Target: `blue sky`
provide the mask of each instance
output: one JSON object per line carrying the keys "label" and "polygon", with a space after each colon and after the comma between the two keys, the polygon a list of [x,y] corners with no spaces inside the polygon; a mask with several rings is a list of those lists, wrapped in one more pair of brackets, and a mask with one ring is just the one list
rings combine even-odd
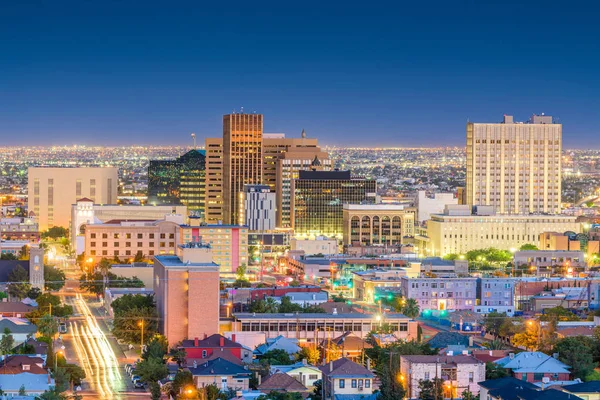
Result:
{"label": "blue sky", "polygon": [[533,113],[545,113],[561,118],[565,146],[599,148],[600,106],[600,25],[596,20],[600,7],[594,4],[554,2],[444,1],[402,2],[230,2],[98,1],[31,1],[3,2],[0,11],[0,134],[3,144],[188,144],[190,131],[200,138],[221,135],[221,115],[243,107],[246,112],[256,111],[265,114],[265,131],[297,136],[302,129],[325,144],[375,146],[464,145],[465,121],[498,122],[506,112],[524,121]]}

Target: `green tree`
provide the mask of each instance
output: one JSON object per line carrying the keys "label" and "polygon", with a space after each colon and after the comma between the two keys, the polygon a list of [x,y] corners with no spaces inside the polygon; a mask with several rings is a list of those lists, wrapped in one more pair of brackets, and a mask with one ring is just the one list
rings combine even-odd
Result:
{"label": "green tree", "polygon": [[313,391],[310,395],[309,398],[312,400],[322,400],[322,380],[318,380],[314,382],[314,387]]}
{"label": "green tree", "polygon": [[65,284],[66,277],[64,271],[56,268],[52,266],[48,266],[44,265],[44,271],[45,289],[48,291],[57,291],[63,288]]}
{"label": "green tree", "polygon": [[174,347],[169,350],[169,356],[171,357],[172,361],[176,362],[179,368],[181,368],[184,363],[185,363],[187,355],[185,349],[181,348],[181,342]]}
{"label": "green tree", "polygon": [[168,351],[168,342],[166,337],[162,335],[156,334],[146,343],[146,348],[142,355],[142,359],[147,360],[151,358],[155,358],[163,360],[166,355]]}
{"label": "green tree", "polygon": [[292,303],[291,298],[288,296],[282,296],[281,299],[281,303],[279,304],[279,308],[278,312],[283,313],[289,313],[298,312],[302,311],[302,306],[298,305],[299,304]]}
{"label": "green tree", "polygon": [[31,287],[27,293],[27,297],[31,299],[35,300],[41,295],[42,291],[37,287]]}
{"label": "green tree", "polygon": [[[14,338],[13,338],[11,330],[8,327],[4,329],[2,338],[0,340],[0,350],[3,356],[5,357],[12,353],[12,349],[14,348],[15,344]],[[5,367],[6,369],[6,365],[5,363]]]}
{"label": "green tree", "polygon": [[527,243],[527,244],[522,245],[519,249],[521,251],[539,250],[539,249],[536,245]]}
{"label": "green tree", "polygon": [[38,304],[38,309],[27,314],[27,318],[34,324],[45,314],[50,314],[56,317],[62,318],[70,316],[73,314],[73,306],[62,304],[60,297],[57,296],[50,293],[42,293],[36,300]]}
{"label": "green tree", "polygon": [[1,254],[0,255],[0,260],[17,260],[18,258],[15,254],[11,253],[3,253]]}
{"label": "green tree", "polygon": [[479,400],[479,395],[476,395],[469,390],[469,388],[468,388],[462,392],[461,400]]}
{"label": "green tree", "polygon": [[496,339],[489,342],[482,343],[483,347],[484,347],[490,350],[502,350],[506,349],[506,347],[505,343],[499,340]]}
{"label": "green tree", "polygon": [[487,362],[485,367],[486,373],[486,380],[495,379],[497,379],[509,376],[509,374],[506,369],[505,369],[501,366],[495,363],[491,362]]}
{"label": "green tree", "polygon": [[544,310],[544,314],[540,315],[540,320],[545,321],[579,321],[580,319],[579,317],[570,311],[561,306],[550,308]]}
{"label": "green tree", "polygon": [[506,313],[500,313],[493,311],[486,315],[482,323],[485,328],[486,332],[491,334],[497,338],[500,333],[500,329],[505,322],[508,318]]}
{"label": "green tree", "polygon": [[306,359],[308,364],[315,365],[320,361],[321,355],[319,349],[315,346],[304,346],[298,354],[297,359],[300,360]]}
{"label": "green tree", "polygon": [[302,395],[298,392],[279,392],[273,391],[269,393],[268,394],[259,396],[256,400],[303,400],[303,399]]}
{"label": "green tree", "polygon": [[134,307],[124,311],[118,311],[114,312],[113,327],[112,333],[118,338],[129,342],[130,343],[141,343],[142,326],[144,330],[144,338],[149,338],[154,336],[157,332],[156,307]]}
{"label": "green tree", "polygon": [[444,399],[443,392],[443,388],[444,380],[440,378],[433,378],[433,380],[419,380],[418,385],[420,393],[418,398],[424,400]]}
{"label": "green tree", "polygon": [[451,261],[454,261],[460,258],[460,256],[458,254],[454,253],[449,253],[444,256],[443,259]]}
{"label": "green tree", "polygon": [[114,312],[124,312],[129,310],[135,308],[155,307],[155,300],[153,295],[131,294],[126,294],[114,300],[111,304]]}
{"label": "green tree", "polygon": [[136,368],[136,373],[141,377],[142,381],[149,383],[152,399],[156,400],[160,399],[161,393],[158,381],[168,376],[168,368],[161,358],[149,358],[140,362]]}
{"label": "green tree", "polygon": [[139,251],[137,251],[133,261],[136,262],[143,262],[144,260],[144,255],[141,250]]}
{"label": "green tree", "polygon": [[402,307],[401,312],[405,315],[410,318],[415,318],[419,316],[420,310],[418,302],[414,299],[408,298],[410,299],[407,299]]}
{"label": "green tree", "polygon": [[44,314],[37,322],[38,331],[41,335],[46,337],[51,338],[58,332],[58,323],[55,317],[48,314]]}
{"label": "green tree", "polygon": [[595,350],[596,352],[597,345],[593,339],[585,336],[577,336],[575,337],[568,337],[558,340],[553,351],[559,354],[559,360],[572,367],[571,372],[574,378],[578,378],[583,379],[591,373],[596,366],[593,357]]}
{"label": "green tree", "polygon": [[293,363],[293,362],[289,355],[285,350],[281,349],[276,349],[268,351],[260,357],[260,363],[264,364],[275,365],[288,365]]}
{"label": "green tree", "polygon": [[106,258],[102,258],[98,264],[97,266],[98,270],[103,276],[107,276],[109,271],[112,267],[112,263]]}
{"label": "green tree", "polygon": [[68,236],[68,229],[63,227],[58,226],[54,226],[43,232],[42,231],[41,238],[44,239],[50,239],[57,240],[61,238],[67,238]]}
{"label": "green tree", "polygon": [[273,298],[269,297],[270,298],[264,299],[255,300],[250,303],[249,310],[250,312],[259,313],[275,313],[279,312],[279,306]]}
{"label": "green tree", "polygon": [[183,388],[194,386],[194,382],[193,377],[190,371],[178,371],[173,380],[170,392],[170,394],[174,399],[178,395]]}
{"label": "green tree", "polygon": [[29,282],[29,274],[21,265],[17,264],[8,275],[7,278],[8,283],[7,288],[8,293],[12,296],[19,299],[25,298],[27,294],[31,288],[31,284]]}

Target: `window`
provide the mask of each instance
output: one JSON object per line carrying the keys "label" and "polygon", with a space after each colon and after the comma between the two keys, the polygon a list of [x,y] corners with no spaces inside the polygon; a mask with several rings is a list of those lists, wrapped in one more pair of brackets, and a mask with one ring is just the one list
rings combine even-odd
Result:
{"label": "window", "polygon": [[360,388],[364,387],[363,386],[363,379],[359,379],[358,382],[359,389]]}
{"label": "window", "polygon": [[118,233],[114,233],[113,237],[114,235],[114,239],[118,239],[119,238],[119,234]]}
{"label": "window", "polygon": [[160,242],[160,247],[166,247],[166,242]]}
{"label": "window", "polygon": [[176,234],[173,233],[169,234],[169,238],[172,239],[176,238],[175,237],[175,235]]}
{"label": "window", "polygon": [[102,253],[103,257],[104,256],[108,255],[107,250],[103,250]]}
{"label": "window", "polygon": [[107,233],[103,233],[102,236],[102,238],[106,239],[107,237],[108,239],[108,234]]}
{"label": "window", "polygon": [[365,379],[365,388],[370,388],[371,384],[371,380],[369,379]]}
{"label": "window", "polygon": [[318,375],[316,374],[309,374],[309,380],[316,380],[318,379]]}
{"label": "window", "polygon": [[527,381],[527,375],[526,373],[522,373],[522,379],[523,381]]}
{"label": "window", "polygon": [[137,247],[143,247],[143,242],[137,242]]}
{"label": "window", "polygon": [[154,233],[150,233],[149,236],[150,239],[154,239],[154,235],[155,237]]}
{"label": "window", "polygon": [[474,374],[473,372],[469,372],[469,382],[472,383],[474,382]]}
{"label": "window", "polygon": [[544,374],[542,373],[534,373],[534,381],[542,381],[542,379],[544,376]]}
{"label": "window", "polygon": [[430,374],[429,372],[425,372],[424,375],[424,380],[426,380],[426,381],[430,379]]}
{"label": "window", "polygon": [[107,247],[108,245],[108,243],[106,242],[102,242],[102,247]]}
{"label": "window", "polygon": [[206,358],[207,356],[207,350],[202,350],[202,358]]}
{"label": "window", "polygon": [[161,239],[165,239],[166,238],[166,234],[165,233],[161,233],[160,236]]}
{"label": "window", "polygon": [[131,242],[126,242],[125,245],[125,247],[131,247]]}
{"label": "window", "polygon": [[138,233],[137,236],[138,239],[142,239],[143,238],[143,234],[142,233]]}
{"label": "window", "polygon": [[96,242],[91,242],[91,247],[96,247]]}
{"label": "window", "polygon": [[90,237],[93,239],[97,238],[96,237],[96,233],[91,233]]}
{"label": "window", "polygon": [[357,388],[357,379],[352,379],[351,382],[351,387],[353,388]]}
{"label": "window", "polygon": [[119,247],[119,242],[114,242],[114,247]]}
{"label": "window", "polygon": [[345,379],[340,379],[339,382],[339,388],[345,388]]}
{"label": "window", "polygon": [[131,233],[126,233],[126,239],[131,239],[131,235],[132,237]]}

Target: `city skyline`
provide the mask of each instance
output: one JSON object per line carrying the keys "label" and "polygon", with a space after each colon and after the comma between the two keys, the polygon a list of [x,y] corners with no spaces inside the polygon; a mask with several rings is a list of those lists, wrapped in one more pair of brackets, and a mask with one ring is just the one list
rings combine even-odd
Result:
{"label": "city skyline", "polygon": [[[526,121],[533,113],[555,115],[564,126],[564,147],[587,148],[596,134],[600,119],[595,113],[599,80],[594,74],[598,45],[591,15],[555,5],[514,5],[510,8],[465,2],[461,5],[391,5],[383,14],[380,8],[326,5],[298,10],[278,3],[257,7],[240,4],[234,14],[214,4],[203,8],[163,9],[150,2],[145,9],[109,2],[97,8],[79,2],[60,10],[42,2],[35,8],[18,3],[4,6],[0,34],[9,39],[2,44],[3,53],[11,55],[0,66],[3,79],[0,103],[0,131],[7,144],[19,144],[23,136],[38,144],[187,144],[192,131],[199,140],[219,135],[222,116],[240,108],[265,115],[264,132],[284,132],[290,137],[299,136],[302,129],[325,145],[367,146],[376,141],[381,147],[464,146],[464,128],[467,121],[491,123],[500,121],[503,114],[514,115],[516,120]],[[564,29],[553,28],[558,14]],[[485,17],[506,14],[505,18]]]}

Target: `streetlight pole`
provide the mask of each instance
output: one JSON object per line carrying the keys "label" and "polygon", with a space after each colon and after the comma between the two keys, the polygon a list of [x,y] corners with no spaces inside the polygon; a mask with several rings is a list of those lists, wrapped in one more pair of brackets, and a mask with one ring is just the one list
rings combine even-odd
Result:
{"label": "streetlight pole", "polygon": [[138,324],[141,328],[141,339],[140,354],[141,354],[143,350],[144,336],[144,320],[141,320]]}

